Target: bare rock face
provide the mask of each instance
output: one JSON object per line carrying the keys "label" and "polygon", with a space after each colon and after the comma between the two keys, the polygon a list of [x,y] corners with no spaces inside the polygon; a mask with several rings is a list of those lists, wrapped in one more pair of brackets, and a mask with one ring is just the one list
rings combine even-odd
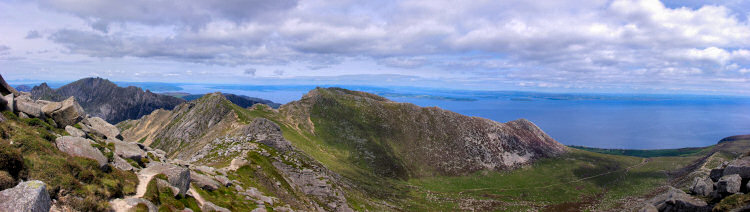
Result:
{"label": "bare rock face", "polygon": [[[708,204],[704,201],[697,198],[691,196],[680,190],[673,187],[669,187],[668,191],[665,193],[657,196],[647,202],[647,204],[650,204],[660,211],[710,211],[711,208],[707,206]],[[644,207],[647,211],[648,211],[648,207]]]}
{"label": "bare rock face", "polygon": [[227,187],[232,185],[232,182],[226,177],[222,175],[218,175],[214,177],[215,180],[222,184],[222,185]]}
{"label": "bare rock face", "polygon": [[34,87],[31,92],[34,99],[42,99],[56,101],[61,101],[69,97],[73,96],[79,103],[87,113],[93,116],[100,117],[111,123],[118,123],[125,120],[132,119],[137,119],[158,109],[172,109],[177,105],[185,101],[179,98],[163,95],[153,93],[147,90],[132,86],[123,88],[105,79],[99,78],[85,78],[63,86],[57,89],[52,89],[45,83]]}
{"label": "bare rock face", "polygon": [[51,207],[51,200],[47,192],[45,183],[41,181],[36,180],[32,181],[23,182],[12,188],[0,191],[0,211],[7,212],[48,212]]}
{"label": "bare rock face", "polygon": [[717,190],[719,193],[726,194],[731,194],[738,193],[740,192],[742,179],[739,174],[731,174],[733,175],[728,175],[722,176],[716,184]]}
{"label": "bare rock face", "polygon": [[709,196],[713,191],[713,183],[709,178],[701,177],[696,177],[693,182],[690,188],[691,193],[698,195],[705,196]]}
{"label": "bare rock face", "polygon": [[138,161],[147,156],[146,152],[141,149],[136,143],[126,142],[119,140],[115,138],[107,139],[107,143],[113,143],[115,147],[115,154],[123,158],[128,158],[133,160]]}
{"label": "bare rock face", "polygon": [[75,137],[79,137],[84,138],[86,137],[86,133],[79,129],[69,125],[65,127],[66,132],[72,136]]}
{"label": "bare rock face", "polygon": [[149,173],[157,173],[166,175],[170,184],[175,187],[179,189],[178,195],[184,196],[189,188],[190,182],[190,172],[188,168],[183,167],[167,163],[153,162],[147,165],[148,167],[142,170],[142,172]]}
{"label": "bare rock face", "polygon": [[91,142],[87,139],[82,138],[78,137],[68,136],[63,136],[57,138],[55,142],[58,149],[72,156],[82,157],[92,159],[97,161],[100,167],[106,166],[108,159],[97,149],[91,146]]}
{"label": "bare rock face", "polygon": [[135,168],[129,163],[118,155],[115,155],[112,164],[112,166],[116,168],[121,170],[126,171],[134,170]]}
{"label": "bare rock face", "polygon": [[5,108],[11,111],[17,111],[15,110],[14,95],[12,94],[8,94],[4,96],[3,95],[3,100],[4,99],[6,103]]}
{"label": "bare rock face", "polygon": [[135,211],[135,208],[139,205],[145,205],[148,209],[149,212],[156,212],[157,208],[154,204],[147,200],[142,198],[127,198],[125,199],[117,199],[110,201],[110,206],[112,207],[112,211],[119,212],[126,212]]}
{"label": "bare rock face", "polygon": [[740,177],[746,179],[750,179],[750,157],[744,157],[732,161],[724,168],[723,175],[724,176],[735,174],[739,174]]}
{"label": "bare rock face", "polygon": [[210,202],[205,202],[203,206],[201,208],[202,211],[211,212],[231,212],[231,211],[227,209],[216,205]]}
{"label": "bare rock face", "polygon": [[110,138],[114,138],[122,140],[122,136],[120,135],[120,131],[113,125],[98,117],[90,117],[82,120],[81,122],[82,130],[86,132],[106,139]]}
{"label": "bare rock face", "polygon": [[7,83],[3,78],[1,74],[0,77],[0,94],[5,95],[11,94],[15,96],[19,96],[19,92],[14,88],[8,84]]}
{"label": "bare rock face", "polygon": [[44,114],[42,110],[43,105],[37,103],[28,96],[20,96],[16,98],[15,99],[15,106],[14,106],[18,112],[22,112],[29,116],[29,117],[38,118],[44,118]]}
{"label": "bare rock face", "polygon": [[267,119],[263,118],[255,118],[250,124],[245,126],[240,130],[239,134],[243,134],[251,139],[274,148],[279,151],[282,152],[288,151],[292,149],[292,146],[290,142],[284,139],[281,129],[277,124]]}
{"label": "bare rock face", "polygon": [[73,125],[81,120],[85,116],[85,112],[81,106],[77,103],[73,97],[71,97],[61,102],[52,102],[42,107],[42,110],[46,116],[52,118],[58,125],[58,127],[63,127],[69,125]]}
{"label": "bare rock face", "polygon": [[190,177],[191,177],[191,181],[194,185],[199,187],[205,190],[212,191],[213,191],[219,188],[220,184],[216,181],[211,178],[211,177],[195,172],[191,172]]}

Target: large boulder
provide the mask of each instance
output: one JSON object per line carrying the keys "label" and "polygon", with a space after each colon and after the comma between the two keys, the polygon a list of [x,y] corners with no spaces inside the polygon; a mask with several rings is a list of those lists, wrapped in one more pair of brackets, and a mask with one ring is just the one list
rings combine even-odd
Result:
{"label": "large boulder", "polygon": [[42,107],[42,110],[46,116],[51,118],[61,127],[68,125],[73,125],[81,120],[85,114],[84,109],[76,102],[74,97],[71,96],[67,99],[61,102],[52,102]]}
{"label": "large boulder", "polygon": [[69,125],[65,127],[66,132],[72,136],[75,137],[79,137],[84,138],[86,137],[86,133],[79,129]]}
{"label": "large boulder", "polygon": [[713,191],[713,185],[714,183],[709,178],[701,177],[696,177],[693,182],[690,188],[691,193],[702,196],[709,196]]}
{"label": "large boulder", "polygon": [[57,147],[60,151],[64,152],[72,156],[82,157],[91,159],[95,160],[99,163],[100,167],[106,166],[108,159],[97,149],[91,146],[91,141],[83,138],[70,136],[63,136],[57,138],[55,142]]}
{"label": "large boulder", "polygon": [[205,190],[212,191],[217,190],[220,186],[220,184],[216,181],[211,178],[211,177],[191,171],[190,178],[191,182],[196,186]]}
{"label": "large boulder", "polygon": [[127,158],[132,159],[139,162],[142,158],[146,157],[146,152],[141,149],[136,143],[122,141],[114,138],[109,138],[111,139],[107,139],[107,143],[114,143],[115,151],[114,149],[115,154],[123,158]]}
{"label": "large boulder", "polygon": [[30,117],[35,118],[44,118],[44,115],[42,111],[42,107],[43,105],[37,103],[27,96],[20,96],[16,98],[15,98],[14,102],[16,111],[24,113]]}
{"label": "large boulder", "polygon": [[746,179],[750,179],[750,157],[744,157],[732,161],[726,166],[723,172],[723,176],[735,174],[739,174],[741,178]]}
{"label": "large boulder", "polygon": [[214,179],[224,186],[228,187],[232,185],[232,181],[230,180],[226,177],[222,175],[218,175],[214,177]]}
{"label": "large boulder", "polygon": [[741,188],[742,179],[739,174],[731,174],[733,175],[728,175],[722,176],[716,184],[717,190],[719,193],[724,194],[730,194],[739,193]]}
{"label": "large boulder", "polygon": [[[680,190],[670,186],[666,192],[651,199],[646,203],[652,205],[660,211],[710,211],[710,207],[708,207],[706,202],[700,199],[691,196]],[[648,212],[648,207],[644,207]]]}
{"label": "large boulder", "polygon": [[19,96],[19,92],[14,88],[8,84],[7,83],[3,78],[1,74],[0,77],[0,94],[5,95],[11,94],[15,96]]}
{"label": "large boulder", "polygon": [[89,117],[82,120],[81,124],[83,131],[101,137],[105,139],[111,138],[115,138],[121,140],[123,140],[119,130],[113,125],[98,117]]}
{"label": "large boulder", "polygon": [[208,212],[231,212],[231,211],[227,209],[216,205],[210,202],[206,201],[201,208],[201,211]]}
{"label": "large boulder", "polygon": [[13,188],[0,191],[0,211],[7,212],[48,212],[51,207],[51,200],[46,189],[46,184],[41,181],[35,180],[20,183]]}
{"label": "large boulder", "polygon": [[148,164],[146,168],[141,171],[143,173],[162,174],[167,175],[168,181],[171,185],[179,189],[179,195],[184,196],[189,188],[190,179],[190,172],[188,168],[167,163],[153,162]]}
{"label": "large boulder", "polygon": [[121,170],[126,171],[134,170],[135,168],[129,163],[124,159],[119,156],[116,155],[112,158],[114,158],[112,162],[112,166],[116,168]]}
{"label": "large boulder", "polygon": [[5,108],[11,111],[16,111],[15,109],[14,96],[13,94],[9,94],[4,96],[3,97],[6,103]]}
{"label": "large boulder", "polygon": [[145,206],[148,210],[150,212],[157,212],[157,208],[154,204],[149,201],[145,199],[139,198],[127,198],[125,199],[115,199],[111,201],[110,202],[111,210],[117,212],[124,212],[139,211],[135,208],[139,205]]}

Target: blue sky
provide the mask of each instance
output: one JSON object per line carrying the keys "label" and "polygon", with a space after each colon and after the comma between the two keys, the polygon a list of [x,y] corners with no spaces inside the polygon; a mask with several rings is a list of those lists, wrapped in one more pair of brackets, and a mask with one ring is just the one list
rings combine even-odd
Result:
{"label": "blue sky", "polygon": [[661,1],[656,0],[566,1],[451,1],[429,0],[377,1],[326,0],[137,0],[127,1],[105,0],[44,0],[32,1],[0,0],[0,72],[8,80],[70,81],[84,77],[97,76],[119,81],[255,84],[345,84],[390,86],[394,85],[484,90],[520,90],[566,92],[682,93],[750,95],[750,26],[748,19],[750,4],[742,1]]}

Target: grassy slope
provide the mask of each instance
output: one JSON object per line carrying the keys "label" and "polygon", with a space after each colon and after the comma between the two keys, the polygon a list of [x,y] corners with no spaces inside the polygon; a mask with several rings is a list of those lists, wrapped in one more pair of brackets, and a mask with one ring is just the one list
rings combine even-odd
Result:
{"label": "grassy slope", "polygon": [[[53,128],[38,119],[20,119],[6,111],[3,115],[10,120],[0,123],[0,133],[2,137],[0,141],[0,146],[3,150],[17,151],[21,153],[24,166],[24,180],[41,180],[47,184],[48,191],[52,198],[60,198],[58,194],[82,197],[82,199],[68,198],[64,204],[68,204],[75,209],[83,211],[104,211],[108,205],[107,199],[116,198],[135,193],[135,188],[137,181],[135,174],[111,168],[105,171],[98,168],[98,164],[93,160],[77,157],[72,157],[58,150],[54,145],[54,138],[50,133],[67,134],[60,129]],[[0,158],[6,158],[8,154],[0,154]],[[0,170],[6,170],[9,168],[0,166]]]}
{"label": "grassy slope", "polygon": [[677,149],[663,149],[649,150],[627,149],[608,149],[598,148],[579,146],[568,146],[570,147],[587,151],[615,155],[631,156],[640,157],[656,157],[679,156],[686,156],[695,155],[699,153],[710,147],[681,148]]}
{"label": "grassy slope", "polygon": [[[581,210],[587,209],[599,210],[617,207],[622,198],[645,195],[668,182],[667,171],[676,170],[688,164],[701,156],[714,151],[738,151],[743,148],[730,145],[685,150],[605,152],[609,155],[590,151],[571,149],[571,153],[559,158],[544,159],[534,164],[515,171],[505,172],[482,171],[464,176],[452,177],[440,176],[404,179],[384,177],[373,172],[377,166],[370,166],[352,154],[356,147],[346,143],[332,142],[340,139],[335,136],[341,133],[334,130],[335,123],[328,123],[319,117],[312,116],[316,134],[312,134],[302,125],[293,125],[275,111],[261,105],[248,110],[227,102],[225,104],[235,111],[241,123],[248,123],[259,116],[275,122],[281,126],[285,138],[303,152],[354,183],[355,187],[348,189],[346,193],[350,206],[356,210],[387,210],[375,202],[384,202],[395,207],[416,211],[449,211],[459,209],[472,209],[511,211],[529,209],[564,210],[568,209]],[[367,114],[358,116],[358,111],[336,111],[339,113],[352,115],[346,120],[360,129],[370,129]],[[204,193],[209,199],[222,197],[228,193],[220,192]],[[251,179],[252,174],[245,173],[231,178],[244,179]],[[337,108],[312,108],[320,113]],[[623,155],[625,154],[652,157],[648,159]],[[375,136],[377,132],[356,132]],[[657,157],[655,156],[678,155],[680,157]],[[248,184],[259,183],[252,180]]]}
{"label": "grassy slope", "polygon": [[402,180],[381,177],[371,173],[364,167],[351,165],[352,161],[340,159],[350,157],[351,149],[325,141],[321,136],[312,135],[304,130],[286,124],[278,114],[266,108],[257,107],[250,110],[235,108],[240,116],[247,120],[257,117],[264,117],[280,124],[285,137],[297,147],[329,168],[356,183],[365,193],[354,192],[347,196],[353,208],[372,208],[371,202],[384,200],[397,207],[418,211],[447,211],[460,209],[464,206],[480,207],[484,204],[487,210],[493,210],[548,209],[553,210],[557,207],[565,209],[584,207],[594,207],[600,209],[612,208],[619,204],[619,199],[630,196],[641,196],[647,194],[655,188],[666,183],[668,179],[665,171],[678,169],[698,158],[698,156],[668,157],[659,157],[648,159],[630,156],[614,155],[571,149],[571,153],[560,158],[542,160],[531,166],[509,172],[495,172],[485,171],[457,177],[440,176]]}

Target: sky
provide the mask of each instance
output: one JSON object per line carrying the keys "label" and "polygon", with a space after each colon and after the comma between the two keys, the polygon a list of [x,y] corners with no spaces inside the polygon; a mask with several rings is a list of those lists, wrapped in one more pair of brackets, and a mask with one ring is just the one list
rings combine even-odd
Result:
{"label": "sky", "polygon": [[750,96],[750,2],[734,0],[712,1],[604,0],[505,1],[501,0],[451,1],[434,0],[368,1],[337,0],[47,0],[0,0],[0,73],[11,82],[44,81],[71,81],[85,77],[103,77],[114,81],[248,84],[338,84],[430,87],[481,90],[516,90],[557,92],[722,94]]}

